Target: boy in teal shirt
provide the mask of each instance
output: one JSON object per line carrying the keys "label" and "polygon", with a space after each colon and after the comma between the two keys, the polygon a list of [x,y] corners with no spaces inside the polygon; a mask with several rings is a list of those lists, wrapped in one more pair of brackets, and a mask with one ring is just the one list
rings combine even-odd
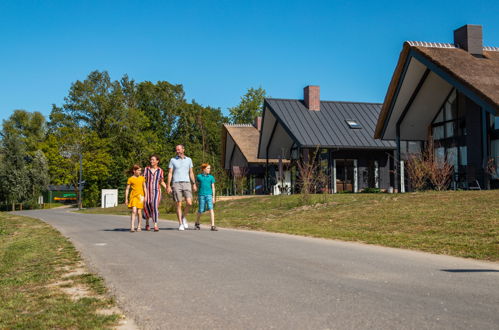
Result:
{"label": "boy in teal shirt", "polygon": [[201,168],[203,173],[196,176],[196,180],[198,184],[198,197],[199,207],[197,215],[197,219],[195,225],[195,229],[200,230],[200,218],[201,214],[208,210],[210,211],[211,223],[211,231],[217,231],[214,221],[214,213],[213,206],[215,202],[215,178],[210,174],[211,166],[206,163],[201,165]]}

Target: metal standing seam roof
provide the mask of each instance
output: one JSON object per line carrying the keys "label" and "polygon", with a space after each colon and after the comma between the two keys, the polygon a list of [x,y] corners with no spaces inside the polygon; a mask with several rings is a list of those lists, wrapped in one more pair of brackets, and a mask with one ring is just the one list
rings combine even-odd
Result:
{"label": "metal standing seam roof", "polygon": [[[385,141],[374,139],[374,132],[376,124],[382,105],[377,103],[342,102],[336,101],[321,101],[320,111],[310,111],[301,100],[289,99],[279,99],[267,98],[265,100],[271,111],[277,116],[279,121],[292,136],[301,147],[334,147],[346,149],[350,148],[383,149],[394,149],[396,144],[392,141]],[[351,129],[345,120],[356,120],[362,128]]]}

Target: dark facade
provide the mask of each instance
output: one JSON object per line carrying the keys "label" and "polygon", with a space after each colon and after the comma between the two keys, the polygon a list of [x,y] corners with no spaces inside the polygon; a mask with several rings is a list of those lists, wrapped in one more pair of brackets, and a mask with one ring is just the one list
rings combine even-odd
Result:
{"label": "dark facade", "polygon": [[423,146],[431,144],[435,159],[440,162],[452,165],[452,176],[450,188],[461,189],[478,189],[497,188],[499,184],[499,111],[499,48],[482,46],[482,26],[466,25],[454,31],[454,44],[419,42],[405,42],[385,99],[376,128],[375,137],[380,139],[396,141],[397,145],[395,156],[395,186],[402,188],[401,174],[403,164],[398,161],[404,159],[403,144],[407,141],[413,141]]}
{"label": "dark facade", "polygon": [[375,124],[382,104],[351,102],[320,101],[319,86],[307,86],[304,90],[304,100],[274,99],[266,99],[264,103],[264,112],[258,152],[258,157],[262,159],[280,157],[291,161],[291,184],[294,192],[300,192],[302,181],[303,164],[312,164],[318,178],[314,184],[314,191],[327,193],[350,192],[360,192],[369,188],[384,190],[389,190],[393,185],[392,171],[393,167],[393,152],[396,145],[392,142],[373,139]]}

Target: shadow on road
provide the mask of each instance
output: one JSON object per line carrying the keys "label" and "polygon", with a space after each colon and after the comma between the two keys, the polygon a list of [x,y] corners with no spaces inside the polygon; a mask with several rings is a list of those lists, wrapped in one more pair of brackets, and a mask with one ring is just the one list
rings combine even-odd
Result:
{"label": "shadow on road", "polygon": [[499,272],[499,270],[491,269],[443,269],[440,271],[455,273],[470,273],[487,272]]}
{"label": "shadow on road", "polygon": [[[131,230],[128,228],[115,228],[113,229],[103,229],[102,231],[120,232],[128,232]],[[170,231],[174,230],[178,231],[178,228],[173,228],[169,227],[171,228],[159,228],[160,231]],[[142,230],[141,232],[147,232],[146,230]],[[155,232],[152,230],[150,230],[150,232]],[[188,229],[186,230],[190,230],[192,229]]]}

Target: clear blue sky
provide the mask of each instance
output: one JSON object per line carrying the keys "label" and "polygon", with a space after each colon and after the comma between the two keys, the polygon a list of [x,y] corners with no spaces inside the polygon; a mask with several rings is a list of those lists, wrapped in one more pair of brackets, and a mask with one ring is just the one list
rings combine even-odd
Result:
{"label": "clear blue sky", "polygon": [[237,104],[247,88],[261,86],[274,98],[302,98],[302,88],[309,84],[321,85],[321,99],[378,102],[382,102],[404,40],[452,42],[454,29],[466,24],[483,24],[484,45],[499,46],[499,1],[293,1],[216,1],[13,1],[1,0],[0,7],[0,119],[6,119],[15,108],[41,112],[47,116],[53,103],[61,105],[71,83],[83,79],[93,70],[108,70],[114,80],[126,73],[137,81],[154,81],[163,80],[184,85],[187,99],[224,110]]}

